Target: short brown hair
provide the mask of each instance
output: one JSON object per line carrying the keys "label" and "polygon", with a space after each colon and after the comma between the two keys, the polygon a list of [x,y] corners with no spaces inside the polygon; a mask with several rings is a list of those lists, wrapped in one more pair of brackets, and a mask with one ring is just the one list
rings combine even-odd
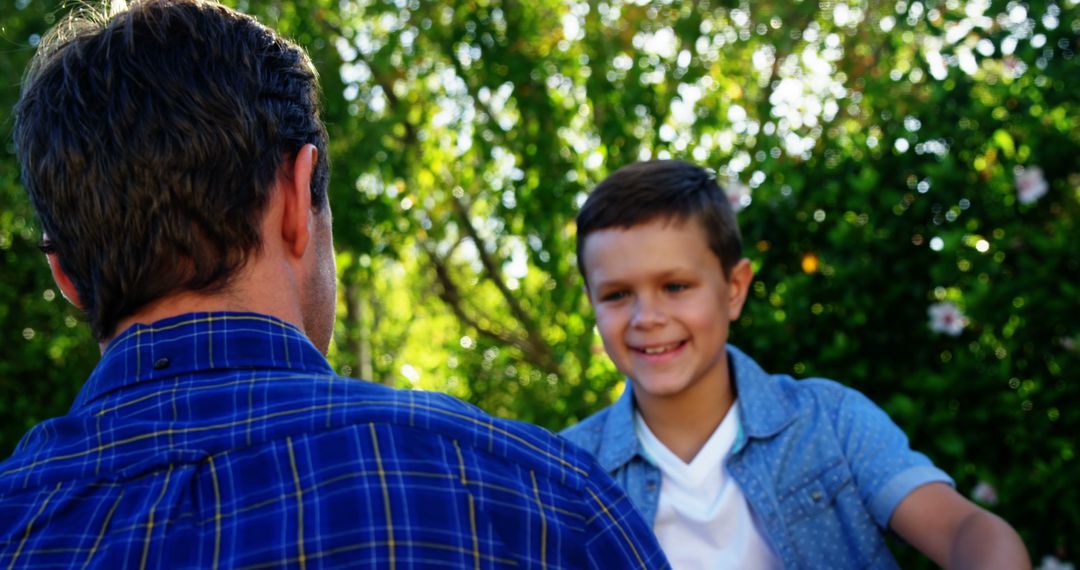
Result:
{"label": "short brown hair", "polygon": [[599,183],[591,192],[576,218],[577,232],[576,239],[578,267],[587,282],[583,253],[585,240],[590,233],[611,228],[627,228],[661,218],[671,218],[681,221],[695,219],[700,222],[707,235],[708,245],[720,262],[726,277],[730,278],[730,272],[742,256],[742,241],[733,208],[713,175],[700,166],[677,160],[653,160],[634,163],[620,168]]}
{"label": "short brown hair", "polygon": [[312,187],[314,209],[325,208],[328,174],[326,130],[319,117],[317,76],[306,52],[246,15],[204,0],[143,0],[110,17],[87,16],[88,8],[77,8],[47,35],[27,70],[21,96],[15,108],[15,141],[24,183],[47,238],[42,248],[57,254],[61,266],[73,282],[96,338],[109,338],[120,320],[148,303],[178,290],[220,290],[261,244],[259,223],[274,178],[285,157],[295,155],[304,144],[314,144],[319,151]]}

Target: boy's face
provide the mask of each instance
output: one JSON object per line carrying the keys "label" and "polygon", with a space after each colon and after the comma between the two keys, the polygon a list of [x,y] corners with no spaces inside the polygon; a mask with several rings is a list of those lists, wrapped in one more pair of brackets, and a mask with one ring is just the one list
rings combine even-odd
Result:
{"label": "boy's face", "polygon": [[612,228],[594,232],[585,239],[583,260],[585,264],[589,297],[606,351],[620,371],[632,380],[636,397],[655,399],[684,395],[702,383],[728,383],[725,345],[730,322],[739,316],[752,275],[748,260],[742,259],[732,270],[730,280],[726,279],[719,259],[708,247],[706,234],[699,221],[692,218],[685,221],[658,219],[624,229]]}

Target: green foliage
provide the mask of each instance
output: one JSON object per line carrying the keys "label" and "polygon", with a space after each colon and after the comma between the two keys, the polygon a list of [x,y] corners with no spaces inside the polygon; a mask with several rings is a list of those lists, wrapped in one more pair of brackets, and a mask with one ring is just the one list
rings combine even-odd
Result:
{"label": "green foliage", "polygon": [[20,9],[24,2],[0,1],[0,77],[6,78],[0,93],[0,130],[4,139],[0,160],[0,304],[0,455],[6,456],[26,430],[43,420],[65,412],[97,360],[99,351],[88,330],[78,319],[79,315],[63,300],[52,281],[42,255],[37,248],[40,236],[34,225],[33,214],[19,181],[12,140],[10,112],[18,95],[18,81],[37,41],[53,19],[52,12],[40,3],[32,3]]}
{"label": "green foliage", "polygon": [[[588,188],[618,166],[645,157],[681,157],[713,167],[745,204],[739,218],[758,277],[732,339],[774,372],[827,376],[849,383],[880,403],[934,461],[952,474],[966,495],[982,480],[995,486],[1001,503],[988,506],[1017,526],[1035,557],[1078,558],[1068,539],[1080,536],[1077,446],[1078,365],[1080,259],[1074,254],[1080,193],[1080,113],[1075,78],[1080,76],[1080,10],[1075,1],[740,2],[725,0],[678,2],[467,0],[290,1],[235,2],[308,47],[322,77],[334,172],[331,189],[342,291],[333,361],[340,371],[394,385],[449,391],[495,413],[558,429],[593,412],[617,395],[622,381],[602,352],[575,267],[573,217]],[[96,346],[56,294],[35,245],[32,217],[17,181],[13,147],[8,142],[0,156],[0,323],[0,456],[9,450],[27,426],[64,412],[95,359]],[[62,10],[42,0],[0,0],[0,72],[10,79],[0,91],[0,126],[10,142],[9,114],[33,41]],[[960,309],[967,321],[952,334],[930,330],[929,308],[945,301]],[[1020,201],[1017,185],[1046,181],[1046,196]],[[926,564],[900,547],[904,567]]]}

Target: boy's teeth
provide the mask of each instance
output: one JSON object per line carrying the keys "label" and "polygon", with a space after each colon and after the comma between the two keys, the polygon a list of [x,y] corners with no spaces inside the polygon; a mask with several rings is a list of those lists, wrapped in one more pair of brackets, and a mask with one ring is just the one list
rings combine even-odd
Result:
{"label": "boy's teeth", "polygon": [[674,345],[667,345],[660,347],[647,347],[642,350],[647,354],[657,354],[661,353],[666,352],[673,348]]}

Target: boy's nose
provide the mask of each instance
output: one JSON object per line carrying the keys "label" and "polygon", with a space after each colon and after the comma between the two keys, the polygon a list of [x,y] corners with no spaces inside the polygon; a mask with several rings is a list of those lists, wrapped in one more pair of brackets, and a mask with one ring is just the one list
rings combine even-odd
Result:
{"label": "boy's nose", "polygon": [[638,298],[630,325],[639,328],[648,328],[664,324],[667,320],[667,316],[661,304],[655,300],[646,298],[643,296]]}

